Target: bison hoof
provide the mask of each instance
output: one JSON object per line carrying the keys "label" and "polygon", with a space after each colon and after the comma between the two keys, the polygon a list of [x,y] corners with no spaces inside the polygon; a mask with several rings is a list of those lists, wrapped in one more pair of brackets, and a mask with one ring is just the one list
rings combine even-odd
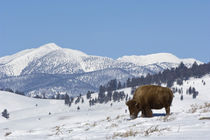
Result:
{"label": "bison hoof", "polygon": [[137,117],[133,115],[130,115],[131,120],[132,119],[136,119]]}
{"label": "bison hoof", "polygon": [[141,114],[141,117],[147,117],[143,114]]}

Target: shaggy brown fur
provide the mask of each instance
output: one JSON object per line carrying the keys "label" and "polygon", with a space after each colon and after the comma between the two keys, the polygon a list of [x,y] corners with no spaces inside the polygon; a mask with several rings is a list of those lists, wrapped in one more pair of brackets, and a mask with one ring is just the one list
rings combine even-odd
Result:
{"label": "shaggy brown fur", "polygon": [[169,115],[170,113],[170,108],[173,98],[173,94],[171,90],[169,88],[165,87],[158,86],[152,85],[146,85],[138,88],[136,90],[134,94],[133,99],[127,102],[126,105],[128,106],[130,113],[131,118],[137,118],[139,112],[142,111],[142,117],[151,117],[153,116],[151,108],[152,109],[161,109],[164,107],[166,111],[166,115]]}

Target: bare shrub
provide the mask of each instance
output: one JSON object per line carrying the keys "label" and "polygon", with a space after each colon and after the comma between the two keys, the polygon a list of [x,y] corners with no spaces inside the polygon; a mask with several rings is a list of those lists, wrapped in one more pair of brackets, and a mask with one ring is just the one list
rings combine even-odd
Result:
{"label": "bare shrub", "polygon": [[73,130],[71,129],[66,131],[69,133],[73,132]]}
{"label": "bare shrub", "polygon": [[210,112],[210,108],[206,108],[204,109],[199,113],[205,113]]}
{"label": "bare shrub", "polygon": [[167,122],[175,120],[175,117],[172,117],[167,115],[162,117],[161,117],[157,119],[157,120],[165,122]]}
{"label": "bare shrub", "polygon": [[62,132],[60,126],[56,126],[55,128],[56,132],[55,134],[57,135],[62,134]]}
{"label": "bare shrub", "polygon": [[116,132],[112,135],[112,139],[117,138],[115,137],[120,137],[124,138],[129,137],[134,137],[138,135],[139,134],[143,135],[144,136],[148,136],[154,133],[162,134],[160,133],[163,131],[170,131],[170,128],[159,128],[159,127],[157,124],[156,126],[152,126],[144,130],[140,131],[135,131],[131,129],[127,131],[123,132]]}
{"label": "bare shrub", "polygon": [[204,104],[205,107],[209,107],[210,109],[210,103],[206,102]]}
{"label": "bare shrub", "polygon": [[192,104],[190,110],[189,108],[188,113],[194,113],[198,111],[199,109],[201,114],[202,113],[210,112],[210,103],[206,102],[205,101],[204,105],[197,106],[199,105],[195,104]]}
{"label": "bare shrub", "polygon": [[95,127],[97,124],[95,121],[92,125],[91,123],[91,127]]}
{"label": "bare shrub", "polygon": [[120,118],[119,114],[115,119],[119,119]]}
{"label": "bare shrub", "polygon": [[112,125],[106,127],[106,129],[117,127],[119,126],[115,123],[110,124]]}
{"label": "bare shrub", "polygon": [[210,112],[210,103],[206,102],[205,102],[203,106],[203,110],[200,112],[203,113]]}
{"label": "bare shrub", "polygon": [[151,135],[151,134],[156,132],[161,133],[161,132],[166,130],[169,131],[170,131],[170,128],[157,128],[159,127],[157,124],[156,126],[152,126],[144,131],[144,136],[147,136]]}
{"label": "bare shrub", "polygon": [[117,137],[123,137],[124,138],[133,136],[134,138],[139,132],[138,131],[130,130],[129,130],[125,132],[116,132],[113,134],[112,139],[113,139]]}
{"label": "bare shrub", "polygon": [[89,123],[85,123],[84,126],[89,126],[90,124]]}
{"label": "bare shrub", "polygon": [[112,123],[111,127],[114,128],[112,127],[117,127],[118,125],[116,123]]}
{"label": "bare shrub", "polygon": [[5,136],[8,136],[13,133],[11,132],[7,132],[6,131]]}
{"label": "bare shrub", "polygon": [[187,112],[190,113],[195,113],[198,109],[199,108],[197,104],[192,104],[191,107]]}
{"label": "bare shrub", "polygon": [[85,131],[87,131],[91,128],[86,128]]}
{"label": "bare shrub", "polygon": [[202,117],[200,118],[198,119],[200,120],[210,120],[210,117]]}
{"label": "bare shrub", "polygon": [[108,117],[105,119],[109,122],[112,120],[110,119],[112,118]]}
{"label": "bare shrub", "polygon": [[63,127],[65,125],[60,125],[62,126],[57,126],[53,127],[53,131],[55,132],[55,135],[62,135],[64,130]]}

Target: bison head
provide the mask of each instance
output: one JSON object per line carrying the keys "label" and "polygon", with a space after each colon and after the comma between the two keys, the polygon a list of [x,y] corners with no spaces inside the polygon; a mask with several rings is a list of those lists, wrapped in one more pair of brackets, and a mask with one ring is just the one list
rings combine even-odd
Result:
{"label": "bison head", "polygon": [[141,111],[141,105],[134,100],[128,100],[130,101],[126,102],[127,107],[128,106],[130,114],[131,119],[133,119],[137,118],[139,111]]}

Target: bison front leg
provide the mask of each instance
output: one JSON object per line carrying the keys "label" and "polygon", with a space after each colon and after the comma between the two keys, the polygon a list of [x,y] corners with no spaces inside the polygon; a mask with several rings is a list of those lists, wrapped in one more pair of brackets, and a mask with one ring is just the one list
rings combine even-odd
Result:
{"label": "bison front leg", "polygon": [[152,117],[153,115],[152,110],[149,108],[145,108],[145,117]]}
{"label": "bison front leg", "polygon": [[166,107],[165,106],[166,114],[166,115],[170,115],[170,106]]}
{"label": "bison front leg", "polygon": [[141,113],[141,117],[146,117],[146,112],[144,108]]}

